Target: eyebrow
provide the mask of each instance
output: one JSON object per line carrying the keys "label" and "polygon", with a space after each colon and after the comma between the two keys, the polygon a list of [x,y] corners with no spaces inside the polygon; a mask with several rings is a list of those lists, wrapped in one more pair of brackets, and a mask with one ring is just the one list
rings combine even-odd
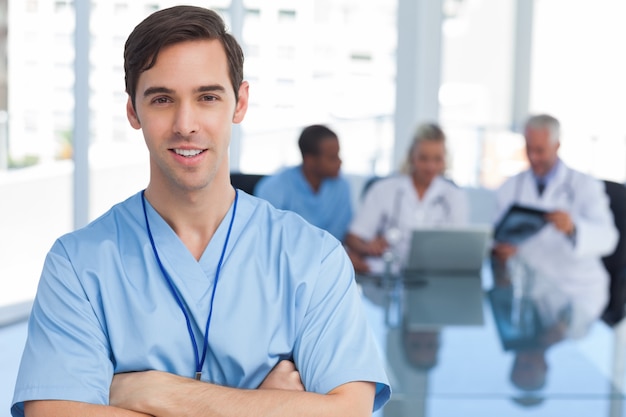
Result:
{"label": "eyebrow", "polygon": [[[146,97],[156,94],[174,94],[175,91],[169,88],[156,86],[157,87],[149,87],[144,91],[143,96]],[[195,93],[210,92],[224,92],[226,91],[224,87],[218,84],[214,84],[216,85],[211,85],[201,86],[193,90]]]}

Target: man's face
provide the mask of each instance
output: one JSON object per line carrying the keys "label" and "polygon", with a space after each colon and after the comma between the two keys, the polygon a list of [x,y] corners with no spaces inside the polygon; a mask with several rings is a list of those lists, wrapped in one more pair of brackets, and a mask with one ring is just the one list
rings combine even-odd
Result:
{"label": "man's face", "polygon": [[245,82],[239,87],[239,101],[237,102],[230,82],[227,59],[221,43],[216,40],[198,40],[183,42],[166,47],[160,51],[154,66],[140,75],[137,86],[136,111],[129,100],[127,104],[127,115],[132,127],[142,130],[150,154],[151,168],[150,184],[157,187],[186,191],[200,190],[208,186],[220,169],[228,173],[228,150],[232,124],[242,122],[247,108],[248,86]]}
{"label": "man's face", "polygon": [[558,157],[559,142],[550,140],[550,132],[548,128],[529,128],[525,130],[526,152],[531,168],[535,175],[541,177],[547,174],[557,161]]}
{"label": "man's face", "polygon": [[315,157],[316,165],[316,169],[319,176],[325,178],[333,178],[338,177],[342,162],[339,154],[340,148],[338,139],[331,137],[320,141],[319,146],[319,152]]}

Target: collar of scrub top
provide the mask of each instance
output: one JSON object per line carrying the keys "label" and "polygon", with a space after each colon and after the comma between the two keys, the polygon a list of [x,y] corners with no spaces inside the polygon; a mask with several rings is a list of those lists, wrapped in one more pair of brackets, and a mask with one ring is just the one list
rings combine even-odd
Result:
{"label": "collar of scrub top", "polygon": [[142,199],[143,209],[147,231],[151,245],[159,267],[167,284],[185,318],[188,331],[194,350],[195,362],[196,370],[195,375],[195,379],[200,380],[202,375],[202,369],[206,358],[208,347],[208,336],[212,314],[214,297],[223,261],[228,244],[237,208],[238,196],[238,192],[235,188],[235,196],[232,213],[227,233],[217,267],[209,307],[209,312],[205,328],[202,352],[202,356],[200,354],[191,324],[190,315],[176,290],[173,282],[163,265],[157,250],[150,227],[146,206],[145,190],[142,191]]}

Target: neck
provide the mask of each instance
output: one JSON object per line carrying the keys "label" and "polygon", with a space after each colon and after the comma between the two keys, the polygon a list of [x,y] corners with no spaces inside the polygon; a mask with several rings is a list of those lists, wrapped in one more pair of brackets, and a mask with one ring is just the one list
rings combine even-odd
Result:
{"label": "neck", "polygon": [[302,165],[302,171],[305,178],[311,187],[316,193],[319,191],[321,184],[323,180],[320,176],[316,175],[314,171],[304,165]]}
{"label": "neck", "polygon": [[420,199],[421,199],[432,182],[432,180],[426,180],[418,177],[414,174],[412,177],[413,184],[417,192]]}
{"label": "neck", "polygon": [[558,159],[541,175],[537,174],[539,173],[533,172],[536,178],[545,180],[550,178],[551,176],[552,178],[552,174],[556,172],[556,168],[558,165],[559,161]]}
{"label": "neck", "polygon": [[177,188],[161,187],[152,182],[146,187],[145,196],[152,206],[174,231],[192,254],[196,260],[199,260],[215,232],[224,218],[233,202],[235,195],[235,191],[228,181],[218,181],[217,176],[204,190],[188,191]]}

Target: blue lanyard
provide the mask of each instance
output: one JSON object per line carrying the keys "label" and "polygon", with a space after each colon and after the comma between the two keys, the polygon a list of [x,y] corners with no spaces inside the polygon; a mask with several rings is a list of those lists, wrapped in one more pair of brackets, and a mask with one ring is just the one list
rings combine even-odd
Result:
{"label": "blue lanyard", "polygon": [[198,349],[196,340],[192,329],[190,317],[176,289],[170,276],[166,271],[159,256],[151,231],[148,219],[145,200],[145,189],[142,193],[142,201],[145,220],[148,234],[153,251],[160,269],[177,303],[185,318],[188,331],[194,350],[195,361],[196,367],[195,378],[200,381],[203,365],[206,357],[208,346],[208,335],[212,315],[214,298],[220,272],[230,236],[236,212],[238,199],[238,193],[235,188],[235,197],[233,205],[233,210],[224,244],[217,267],[210,302],[210,308],[205,328],[202,355],[201,359]]}

